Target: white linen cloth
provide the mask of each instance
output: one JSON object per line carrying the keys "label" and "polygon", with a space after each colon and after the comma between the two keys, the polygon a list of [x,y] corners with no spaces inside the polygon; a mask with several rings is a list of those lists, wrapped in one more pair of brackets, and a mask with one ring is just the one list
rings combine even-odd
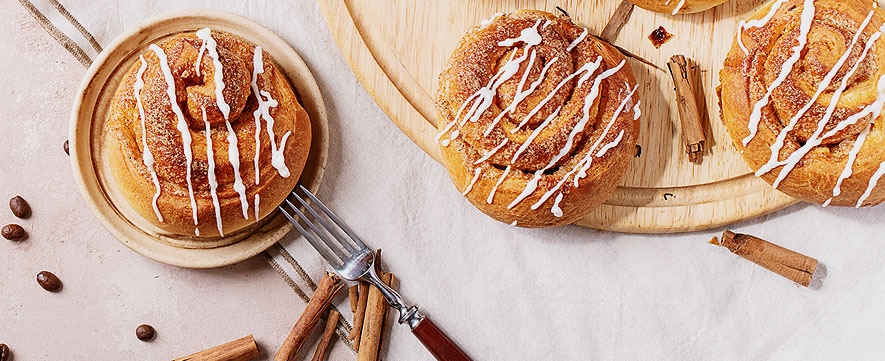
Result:
{"label": "white linen cloth", "polygon": [[[829,270],[820,290],[801,287],[706,241],[723,229],[676,235],[628,235],[568,226],[555,229],[527,230],[495,222],[472,207],[451,185],[445,170],[400,133],[359,84],[331,37],[317,4],[311,1],[157,1],[153,2],[65,0],[63,4],[103,46],[125,30],[157,14],[194,7],[213,7],[255,20],[288,41],[311,68],[328,108],[330,131],[329,161],[318,195],[373,247],[383,249],[385,268],[397,274],[402,294],[428,315],[477,360],[770,359],[879,359],[885,351],[885,308],[884,206],[868,209],[823,208],[802,203],[765,217],[729,226],[735,231],[752,234],[819,259]],[[6,21],[0,23],[0,53],[3,120],[0,126],[0,197],[25,196],[35,210],[30,220],[19,220],[0,209],[0,222],[23,224],[31,236],[25,243],[0,242],[0,343],[9,344],[17,360],[151,360],[177,357],[253,333],[267,360],[277,350],[305,304],[260,257],[217,270],[187,270],[157,263],[128,250],[100,228],[76,190],[61,146],[67,135],[70,108],[85,68],[46,33],[18,2],[0,3]],[[386,360],[432,360],[406,327],[394,324],[381,356]],[[292,233],[281,242],[316,282],[327,268],[319,255]],[[56,272],[66,287],[54,295],[39,289],[32,277],[43,268]],[[77,34],[45,1],[34,1],[53,24],[59,24],[62,32]],[[140,323],[154,324],[159,338],[147,344],[135,339],[134,329]],[[343,343],[335,342],[330,360],[356,359]],[[351,318],[343,292],[335,301],[347,320]],[[91,58],[97,53],[82,39],[75,39]],[[310,358],[315,341],[301,355]]]}

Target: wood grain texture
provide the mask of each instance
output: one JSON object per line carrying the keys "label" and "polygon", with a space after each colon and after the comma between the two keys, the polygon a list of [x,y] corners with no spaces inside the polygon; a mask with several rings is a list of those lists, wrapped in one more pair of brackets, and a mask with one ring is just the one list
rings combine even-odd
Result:
{"label": "wood grain texture", "polygon": [[[695,60],[701,66],[702,88],[705,93],[710,131],[706,152],[700,165],[689,162],[682,146],[681,133],[672,81],[667,73],[630,59],[640,88],[642,127],[639,140],[643,154],[634,158],[618,188],[605,204],[575,224],[592,228],[633,233],[661,233],[703,230],[757,217],[793,204],[795,200],[775,190],[753,175],[734,147],[719,119],[719,108],[715,88],[719,84],[718,71],[731,44],[739,21],[752,13],[763,1],[731,1],[710,11],[689,15],[670,16],[637,8],[613,43],[664,68],[671,55],[682,54]],[[373,2],[323,0],[320,4],[333,36],[359,79],[379,105],[403,132],[434,159],[439,160],[434,99],[437,88],[437,78],[461,36],[471,27],[499,12],[508,12],[520,9],[539,9],[554,12],[557,5],[568,11],[573,20],[594,34],[599,34],[618,5],[618,1],[598,0],[550,2],[546,1],[470,1],[416,2],[401,0]],[[647,35],[658,26],[663,26],[676,37],[657,50],[647,39]]]}

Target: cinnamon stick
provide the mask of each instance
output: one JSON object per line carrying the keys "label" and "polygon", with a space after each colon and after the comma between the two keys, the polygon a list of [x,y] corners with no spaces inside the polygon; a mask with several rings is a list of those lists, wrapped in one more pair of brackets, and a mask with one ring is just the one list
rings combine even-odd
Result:
{"label": "cinnamon stick", "polygon": [[[368,296],[368,304],[366,310],[365,319],[361,336],[361,343],[358,352],[358,361],[377,361],[382,341],[383,331],[387,323],[389,306],[386,300],[377,287],[373,285],[369,287]],[[388,272],[379,271],[379,279],[389,286],[392,286],[394,279],[394,275]]]}
{"label": "cinnamon stick", "polygon": [[700,161],[704,152],[706,137],[704,123],[704,118],[701,113],[703,98],[696,97],[694,81],[698,76],[698,67],[692,64],[682,55],[674,55],[667,64],[674,83],[679,115],[681,123],[683,142],[689,161],[696,163]]}
{"label": "cinnamon stick", "polygon": [[260,357],[260,353],[252,334],[248,336],[223,344],[183,357],[174,359],[173,361],[248,361]]}
{"label": "cinnamon stick", "polygon": [[750,235],[735,233],[728,230],[723,232],[721,242],[714,238],[711,243],[725,247],[734,253],[803,286],[808,287],[818,266],[818,260]]}
{"label": "cinnamon stick", "polygon": [[354,314],[353,325],[349,337],[353,342],[353,349],[358,351],[360,347],[360,336],[362,332],[366,312],[369,293],[369,284],[363,281],[359,281],[356,287],[359,289],[356,304],[357,308]]}
{"label": "cinnamon stick", "polygon": [[340,316],[339,312],[334,309],[330,309],[329,312],[321,339],[315,351],[312,361],[322,361],[326,359],[326,355],[333,335],[335,334],[335,330]]}
{"label": "cinnamon stick", "polygon": [[340,279],[337,275],[327,272],[324,276],[303,312],[300,316],[282,345],[274,357],[274,361],[290,361],[294,359],[325,311],[331,303],[332,299],[343,287]]}
{"label": "cinnamon stick", "polygon": [[351,312],[354,314],[356,313],[358,306],[359,284],[355,284],[348,288],[348,298]]}
{"label": "cinnamon stick", "polygon": [[634,4],[628,0],[622,0],[601,33],[599,37],[610,43],[614,42],[623,26],[624,26],[631,15],[634,8]]}

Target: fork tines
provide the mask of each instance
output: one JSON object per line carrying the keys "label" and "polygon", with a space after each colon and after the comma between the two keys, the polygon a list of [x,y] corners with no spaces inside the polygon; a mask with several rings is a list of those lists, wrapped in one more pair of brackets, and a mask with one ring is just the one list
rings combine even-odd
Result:
{"label": "fork tines", "polygon": [[[324,204],[314,195],[303,186],[299,186],[300,190],[306,195],[309,201],[294,191],[279,207],[280,211],[293,223],[298,230],[325,259],[335,268],[340,268],[349,260],[359,256],[367,250],[365,244]],[[289,199],[295,199],[307,212],[303,211]],[[296,215],[305,226],[296,220],[292,213]]]}

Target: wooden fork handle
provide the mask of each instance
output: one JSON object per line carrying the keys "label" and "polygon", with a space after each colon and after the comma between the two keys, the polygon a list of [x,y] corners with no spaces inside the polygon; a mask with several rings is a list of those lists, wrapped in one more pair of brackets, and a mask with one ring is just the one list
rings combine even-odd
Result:
{"label": "wooden fork handle", "polygon": [[426,316],[412,328],[412,332],[430,352],[438,361],[472,361],[472,359],[462,350],[441,330],[428,318]]}

